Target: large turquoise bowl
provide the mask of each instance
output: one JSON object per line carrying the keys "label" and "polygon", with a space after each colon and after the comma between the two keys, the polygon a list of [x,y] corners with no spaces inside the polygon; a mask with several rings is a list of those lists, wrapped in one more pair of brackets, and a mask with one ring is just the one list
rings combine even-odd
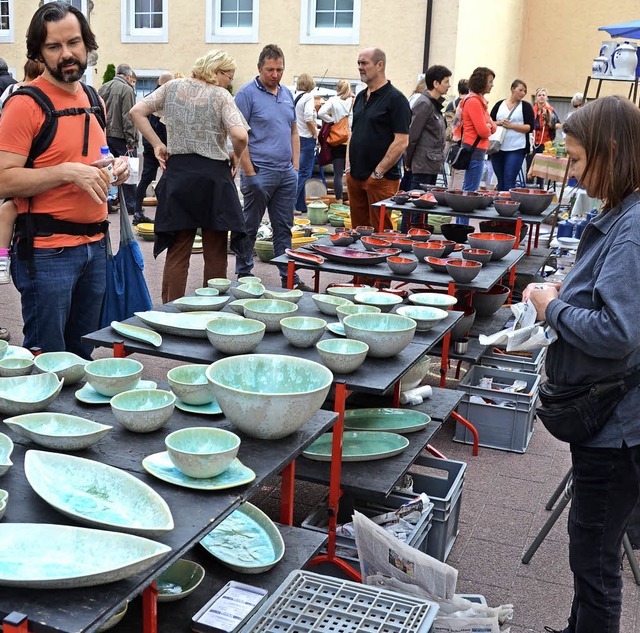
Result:
{"label": "large turquoise bowl", "polygon": [[401,315],[384,313],[376,314],[365,314],[348,315],[343,321],[346,337],[367,343],[369,347],[368,355],[372,357],[385,358],[394,356],[402,351],[412,342],[416,329],[416,322],[412,319]]}
{"label": "large turquoise bowl", "polygon": [[139,381],[143,370],[143,365],[138,361],[126,358],[106,358],[93,361],[85,365],[85,373],[86,379],[90,386],[101,395],[110,397],[115,395],[135,388]]}
{"label": "large turquoise bowl", "polygon": [[206,374],[214,389],[217,400],[223,412],[236,428],[250,437],[272,440],[279,439],[297,431],[318,411],[326,398],[333,380],[333,373],[321,364],[308,360],[284,355],[251,354],[221,359],[208,367]]}

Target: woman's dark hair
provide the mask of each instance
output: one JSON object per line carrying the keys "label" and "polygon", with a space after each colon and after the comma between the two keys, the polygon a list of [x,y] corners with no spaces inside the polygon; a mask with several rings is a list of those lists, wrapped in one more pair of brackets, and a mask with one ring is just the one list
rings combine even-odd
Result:
{"label": "woman's dark hair", "polygon": [[510,87],[511,90],[513,90],[520,86],[520,85],[524,86],[526,92],[528,90],[527,86],[525,82],[519,79],[515,79],[512,83]]}
{"label": "woman's dark hair", "polygon": [[440,65],[435,65],[428,68],[425,73],[424,77],[427,89],[432,90],[436,81],[440,83],[447,77],[451,77],[452,73],[447,67]]}
{"label": "woman's dark hair", "polygon": [[469,90],[477,94],[482,94],[486,86],[490,76],[495,77],[495,72],[486,67],[477,67],[472,73],[469,79]]}
{"label": "woman's dark hair", "polygon": [[468,80],[466,79],[462,79],[458,81],[458,83],[457,87],[459,95],[465,95],[469,93],[469,89]]}
{"label": "woman's dark hair", "polygon": [[83,41],[87,52],[97,50],[98,46],[94,35],[83,13],[72,5],[66,2],[52,2],[41,5],[33,16],[29,25],[26,38],[27,48],[27,58],[36,61],[41,61],[41,50],[47,36],[47,22],[57,22],[63,19],[70,13],[76,16],[80,24]]}
{"label": "woman's dark hair", "polygon": [[625,197],[640,188],[640,109],[624,97],[610,96],[597,99],[577,110],[564,124],[563,131],[578,142],[585,149],[586,163],[579,184],[589,183],[589,194],[604,201],[605,209],[611,209],[621,204]]}

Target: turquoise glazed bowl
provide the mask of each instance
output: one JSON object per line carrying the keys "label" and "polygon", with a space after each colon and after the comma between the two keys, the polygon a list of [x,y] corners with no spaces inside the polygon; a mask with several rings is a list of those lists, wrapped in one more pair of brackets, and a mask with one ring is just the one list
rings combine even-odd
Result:
{"label": "turquoise glazed bowl", "polygon": [[170,389],[180,401],[189,405],[198,406],[211,403],[215,397],[213,391],[205,375],[207,365],[190,364],[180,366],[170,369],[167,373],[167,377]]}
{"label": "turquoise glazed bowl", "polygon": [[5,355],[8,349],[9,343],[5,340],[0,340],[0,359],[2,359]]}
{"label": "turquoise glazed bowl", "polygon": [[413,319],[417,325],[417,331],[428,331],[443,319],[446,319],[449,313],[446,311],[438,308],[423,306],[402,306],[397,309],[397,314]]}
{"label": "turquoise glazed bowl", "polygon": [[345,317],[351,314],[372,313],[380,313],[381,309],[378,307],[373,305],[357,304],[348,305],[340,306],[336,309],[336,314],[341,322],[342,322]]}
{"label": "turquoise glazed bowl", "polygon": [[36,373],[52,372],[56,374],[60,379],[64,379],[65,386],[73,385],[80,381],[85,375],[85,367],[88,363],[88,361],[73,353],[64,351],[62,352],[51,352],[43,353],[35,357],[34,362]]}
{"label": "turquoise glazed bowl", "polygon": [[207,338],[213,347],[218,351],[224,354],[243,354],[251,352],[257,347],[262,340],[267,326],[261,321],[248,318],[244,319],[224,319],[213,321],[207,324],[206,329]]}
{"label": "turquoise glazed bowl", "polygon": [[234,433],[221,429],[210,427],[192,427],[178,430],[168,435],[165,439],[165,445],[170,459],[176,468],[189,477],[201,479],[215,477],[226,470],[237,455],[240,445],[240,438]]}
{"label": "turquoise glazed bowl", "polygon": [[257,299],[262,297],[265,291],[265,287],[260,283],[255,282],[251,283],[243,283],[231,289],[231,294],[237,299]]}
{"label": "turquoise glazed bowl", "polygon": [[219,289],[212,287],[205,287],[201,288],[198,288],[194,290],[196,296],[203,297],[208,297],[219,296],[220,292]]}
{"label": "turquoise glazed bowl", "polygon": [[364,361],[368,353],[369,347],[366,343],[352,339],[328,339],[317,343],[316,347],[323,362],[329,369],[336,373],[346,374],[355,371]]}
{"label": "turquoise glazed bowl", "polygon": [[356,314],[345,317],[343,321],[346,336],[369,344],[369,356],[380,358],[392,357],[406,348],[412,340],[416,330],[416,322],[407,317],[396,314]]}
{"label": "turquoise glazed bowl", "polygon": [[171,392],[153,389],[143,389],[137,390],[133,389],[119,394],[110,399],[112,412],[117,421],[126,429],[133,432],[142,433],[152,432],[161,428],[167,423],[175,408],[176,396]]}
{"label": "turquoise glazed bowl", "polygon": [[32,373],[34,363],[34,359],[18,358],[9,357],[11,358],[5,358],[0,360],[0,377],[9,377],[24,376]]}
{"label": "turquoise glazed bowl", "polygon": [[139,381],[142,374],[143,366],[139,361],[127,358],[106,358],[89,362],[85,367],[85,374],[86,380],[95,391],[104,396],[110,397],[125,391],[133,389]]}
{"label": "turquoise glazed bowl", "polygon": [[389,312],[398,304],[402,303],[402,298],[392,294],[384,292],[366,292],[364,293],[356,294],[354,298],[356,303],[366,305],[378,307],[383,312]]}
{"label": "turquoise glazed bowl", "polygon": [[258,299],[249,301],[244,304],[244,314],[246,318],[253,319],[264,323],[268,332],[276,332],[281,330],[280,323],[283,318],[291,316],[298,310],[298,306],[294,303],[287,301],[271,299]]}
{"label": "turquoise glazed bowl", "polygon": [[229,289],[231,285],[231,281],[225,278],[212,278],[207,281],[207,286],[210,288],[214,288],[218,290],[220,294],[226,293]]}
{"label": "turquoise glazed bowl", "polygon": [[216,398],[226,417],[242,432],[251,437],[270,440],[282,438],[298,430],[319,410],[327,395],[333,380],[332,372],[319,363],[304,359],[285,355],[251,354],[222,359],[210,365],[205,374],[213,386]]}
{"label": "turquoise glazed bowl", "polygon": [[205,577],[205,569],[199,564],[187,559],[180,559],[157,577],[156,584],[158,592],[157,602],[170,602],[179,600],[187,596],[197,588]]}
{"label": "turquoise glazed bowl", "polygon": [[304,348],[311,347],[321,339],[325,331],[327,323],[324,319],[313,317],[288,317],[283,319],[280,323],[283,334],[290,344],[296,347]]}
{"label": "turquoise glazed bowl", "polygon": [[53,373],[40,374],[12,377],[0,377],[0,413],[11,415],[17,415],[44,410],[59,394],[64,383]]}
{"label": "turquoise glazed bowl", "polygon": [[316,306],[321,313],[331,316],[336,316],[336,311],[339,306],[350,305],[354,302],[344,297],[321,294],[315,294],[311,296]]}

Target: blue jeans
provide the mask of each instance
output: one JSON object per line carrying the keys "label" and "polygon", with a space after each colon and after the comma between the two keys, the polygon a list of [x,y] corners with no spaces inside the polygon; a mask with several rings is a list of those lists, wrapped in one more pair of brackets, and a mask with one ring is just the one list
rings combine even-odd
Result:
{"label": "blue jeans", "polygon": [[[107,138],[107,143],[114,157],[127,156],[128,150],[125,139],[109,136]],[[136,206],[136,185],[122,185],[122,187],[128,214],[133,216]],[[133,151],[133,156],[137,156],[137,153]]]}
{"label": "blue jeans", "polygon": [[[420,188],[420,184],[428,184],[435,185],[437,181],[437,174],[423,174],[410,172],[406,172],[410,175],[410,180],[409,189],[416,190]],[[425,215],[424,212],[406,212],[402,214],[400,229],[401,233],[406,233],[409,227],[409,217],[411,217],[411,224],[420,223]]]}
{"label": "blue jeans", "polygon": [[23,319],[24,348],[39,347],[43,352],[68,351],[90,360],[93,347],[80,342],[82,337],[98,329],[106,279],[106,251],[104,238],[98,241],[74,247],[54,248],[35,248],[33,258],[33,277],[29,273],[27,261],[18,259],[15,250],[12,254],[11,270],[15,286],[20,293]]}
{"label": "blue jeans", "polygon": [[[247,232],[246,237],[239,239],[233,239],[231,245],[236,257],[235,273],[239,276],[246,276],[252,274],[253,264],[253,251],[259,226],[267,206],[273,234],[274,255],[278,257],[291,247],[291,228],[293,224],[293,214],[298,178],[296,171],[291,167],[288,171],[274,170],[261,167],[254,177],[241,174],[241,190],[244,200],[244,215]],[[282,280],[287,278],[287,265],[282,263],[278,266]],[[300,282],[297,274],[294,283]]]}
{"label": "blue jeans", "polygon": [[492,165],[497,178],[499,191],[508,191],[516,186],[516,181],[526,155],[526,150],[523,148],[518,150],[506,151],[499,151],[491,156]]}
{"label": "blue jeans", "polygon": [[296,196],[295,209],[304,213],[308,212],[307,211],[305,189],[305,185],[308,179],[312,176],[314,164],[314,155],[317,142],[316,138],[310,138],[300,137],[300,148],[299,167]]}
{"label": "blue jeans", "polygon": [[473,192],[479,189],[485,166],[485,161],[484,156],[480,159],[473,159],[465,172],[465,175],[463,183],[463,191],[469,192]]}
{"label": "blue jeans", "polygon": [[619,633],[622,596],[621,560],[623,535],[640,494],[640,446],[616,448],[595,448],[571,445],[573,469],[573,492],[568,521],[570,566],[574,576],[574,596],[565,633]]}

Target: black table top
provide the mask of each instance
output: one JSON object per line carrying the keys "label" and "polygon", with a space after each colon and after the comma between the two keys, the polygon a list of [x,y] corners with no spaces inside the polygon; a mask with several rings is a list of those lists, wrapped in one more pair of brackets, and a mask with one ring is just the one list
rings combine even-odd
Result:
{"label": "black table top", "polygon": [[[30,630],[39,633],[93,631],[128,600],[140,593],[161,572],[186,552],[266,481],[277,473],[318,437],[330,429],[337,418],[335,413],[321,410],[296,433],[277,441],[267,441],[250,438],[237,431],[222,415],[206,419],[176,410],[165,427],[153,433],[137,434],[126,431],[113,418],[109,405],[88,405],[78,402],[74,395],[78,385],[65,388],[57,399],[49,406],[49,410],[77,415],[105,424],[111,424],[114,428],[94,446],[72,454],[117,467],[130,473],[148,484],[163,497],[171,509],[175,525],[172,531],[154,539],[171,547],[172,551],[142,573],[123,581],[81,589],[42,590],[4,587],[0,590],[0,617],[16,611],[26,614],[30,622]],[[242,440],[238,458],[256,473],[256,479],[248,485],[221,491],[198,491],[165,483],[146,473],[141,464],[145,456],[164,450],[164,437],[178,428],[208,424],[236,432]],[[12,523],[26,522],[76,525],[74,521],[57,512],[36,495],[24,476],[24,453],[30,448],[45,450],[4,427],[2,431],[11,437],[15,445],[12,458],[14,464],[2,478],[0,484],[9,494],[9,501],[4,521]]]}

